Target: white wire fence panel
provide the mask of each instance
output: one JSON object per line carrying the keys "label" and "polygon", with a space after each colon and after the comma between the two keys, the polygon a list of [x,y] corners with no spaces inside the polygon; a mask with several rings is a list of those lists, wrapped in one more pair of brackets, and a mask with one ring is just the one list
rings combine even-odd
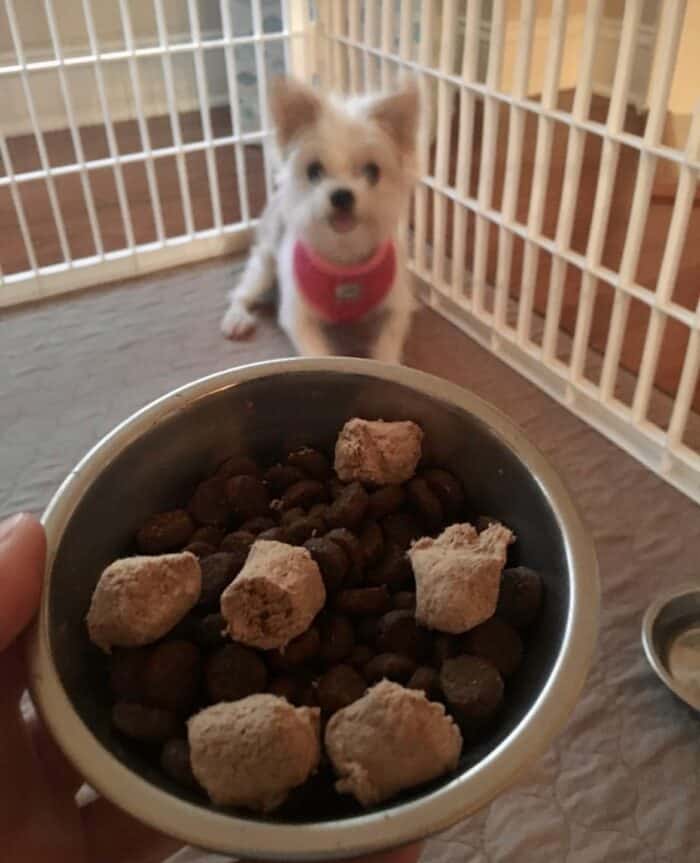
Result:
{"label": "white wire fence panel", "polygon": [[270,189],[269,129],[264,96],[269,76],[289,71],[292,60],[301,74],[312,43],[308,0],[120,0],[111,4],[91,0],[0,0],[0,239],[0,307],[245,247]]}
{"label": "white wire fence panel", "polygon": [[[700,132],[700,90],[696,61],[682,70],[676,59],[697,50],[689,42],[700,14],[687,0],[628,0],[614,4],[596,0],[444,0],[428,3],[405,0],[351,0],[319,4],[321,80],[326,87],[354,93],[393,83],[407,70],[420,80],[429,117],[419,149],[420,178],[411,213],[410,265],[426,302],[684,492],[700,502]],[[672,123],[679,91],[687,101],[681,126]]]}

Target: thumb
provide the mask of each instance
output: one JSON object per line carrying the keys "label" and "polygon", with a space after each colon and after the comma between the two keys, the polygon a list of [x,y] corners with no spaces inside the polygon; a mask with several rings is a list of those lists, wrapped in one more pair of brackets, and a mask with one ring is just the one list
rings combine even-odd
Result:
{"label": "thumb", "polygon": [[46,545],[43,527],[32,515],[21,514],[0,522],[0,651],[4,651],[14,640],[30,621],[38,608],[44,568]]}

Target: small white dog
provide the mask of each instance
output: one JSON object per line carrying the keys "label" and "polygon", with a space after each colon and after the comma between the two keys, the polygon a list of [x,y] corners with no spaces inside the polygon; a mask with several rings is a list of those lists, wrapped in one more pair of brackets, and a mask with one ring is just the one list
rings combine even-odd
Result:
{"label": "small white dog", "polygon": [[395,94],[337,102],[292,79],[281,79],[271,89],[270,110],[274,121],[281,164],[274,193],[262,217],[257,241],[239,284],[231,293],[230,305],[220,325],[225,336],[239,339],[249,334],[257,322],[253,311],[278,280],[279,322],[301,354],[319,356],[333,353],[330,336],[336,326],[346,327],[368,319],[378,319],[378,333],[371,355],[378,360],[398,363],[413,310],[413,298],[404,269],[404,258],[396,233],[406,211],[414,179],[414,159],[419,118],[419,95],[413,82]]}

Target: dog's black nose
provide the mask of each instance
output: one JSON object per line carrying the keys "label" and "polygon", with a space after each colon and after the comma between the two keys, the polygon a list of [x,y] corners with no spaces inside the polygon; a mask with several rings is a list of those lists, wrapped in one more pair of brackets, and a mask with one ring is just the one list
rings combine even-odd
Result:
{"label": "dog's black nose", "polygon": [[330,198],[331,204],[337,209],[343,211],[348,211],[352,209],[355,199],[353,192],[349,189],[345,188],[338,188],[331,193]]}

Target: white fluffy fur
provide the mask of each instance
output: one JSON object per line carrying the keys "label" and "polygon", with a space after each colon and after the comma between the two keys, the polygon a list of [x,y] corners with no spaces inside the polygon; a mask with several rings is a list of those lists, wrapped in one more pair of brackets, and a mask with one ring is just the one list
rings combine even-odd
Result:
{"label": "white fluffy fur", "polygon": [[[399,363],[414,304],[404,267],[404,255],[397,236],[398,224],[405,213],[414,179],[414,157],[419,111],[418,92],[413,84],[395,94],[341,102],[322,96],[299,82],[284,78],[272,89],[270,109],[275,124],[281,160],[276,189],[262,216],[257,241],[240,281],[232,292],[229,307],[221,322],[222,333],[231,338],[243,338],[254,329],[256,321],[254,310],[278,280],[279,322],[301,355],[331,355],[333,327],[322,323],[297,290],[292,263],[292,252],[297,239],[301,239],[324,258],[339,264],[354,264],[368,259],[381,243],[392,236],[397,244],[397,273],[391,290],[380,307],[369,314],[376,318],[381,310],[381,327],[371,352],[375,359]],[[331,224],[330,194],[337,188],[351,189],[355,197],[355,225],[351,230],[338,234]],[[307,176],[308,165],[316,160],[323,165],[323,178],[312,183]],[[380,169],[379,181],[372,185],[362,168],[373,161]]]}

